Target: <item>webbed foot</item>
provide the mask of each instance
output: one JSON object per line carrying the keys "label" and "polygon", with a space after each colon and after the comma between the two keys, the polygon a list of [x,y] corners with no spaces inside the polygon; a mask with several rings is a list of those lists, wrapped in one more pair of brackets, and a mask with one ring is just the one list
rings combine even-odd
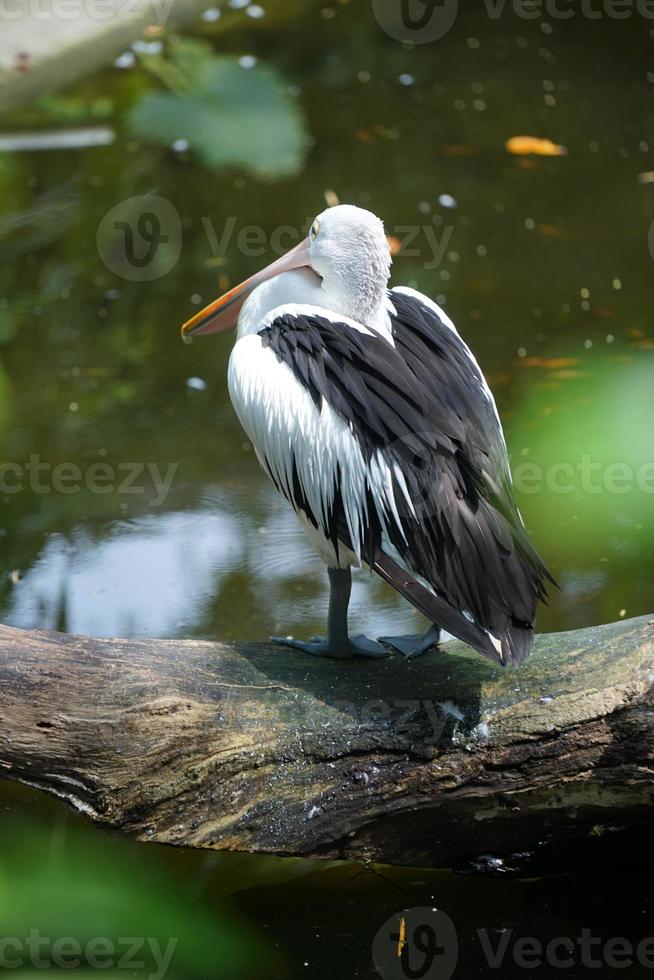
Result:
{"label": "webbed foot", "polygon": [[438,645],[440,638],[441,631],[438,627],[433,626],[423,634],[408,634],[397,636],[383,636],[378,638],[380,642],[390,647],[400,653],[408,659],[422,655]]}
{"label": "webbed foot", "polygon": [[355,657],[362,657],[372,659],[381,659],[389,656],[388,652],[381,644],[371,640],[361,633],[350,638],[342,645],[332,645],[323,637],[315,636],[306,641],[302,641],[289,638],[275,636],[271,637],[271,642],[277,645],[289,647],[314,656],[329,657],[336,659],[351,659]]}

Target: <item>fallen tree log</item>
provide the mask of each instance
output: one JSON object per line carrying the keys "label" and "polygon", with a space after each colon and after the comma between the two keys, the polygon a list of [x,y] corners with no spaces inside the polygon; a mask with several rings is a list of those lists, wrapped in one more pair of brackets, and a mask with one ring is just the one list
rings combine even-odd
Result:
{"label": "fallen tree log", "polygon": [[416,660],[338,662],[311,658],[264,644],[185,641],[102,639],[0,627],[0,774],[63,798],[93,820],[139,839],[195,847],[436,866],[473,864],[524,871],[551,864],[556,855],[582,854],[585,845],[617,830],[635,840],[651,820],[654,797],[654,619],[642,618],[537,638],[534,654],[520,671],[497,669],[457,642]]}

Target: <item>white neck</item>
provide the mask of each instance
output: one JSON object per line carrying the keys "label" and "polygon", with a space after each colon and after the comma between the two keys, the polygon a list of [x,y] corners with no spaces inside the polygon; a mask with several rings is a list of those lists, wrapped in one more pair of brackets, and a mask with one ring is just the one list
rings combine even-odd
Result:
{"label": "white neck", "polygon": [[267,315],[275,308],[292,304],[307,305],[323,311],[333,320],[336,315],[343,316],[375,331],[393,343],[385,288],[380,296],[376,296],[367,309],[361,299],[361,294],[331,288],[309,269],[298,269],[283,273],[263,283],[252,292],[243,305],[238,322],[237,335],[238,339],[248,334],[255,333],[260,330]]}

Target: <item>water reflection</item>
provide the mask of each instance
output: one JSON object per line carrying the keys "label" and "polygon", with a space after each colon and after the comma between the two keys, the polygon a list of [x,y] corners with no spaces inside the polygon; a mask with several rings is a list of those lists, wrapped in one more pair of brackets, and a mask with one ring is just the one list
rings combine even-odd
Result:
{"label": "water reflection", "polygon": [[[206,508],[137,518],[108,525],[99,537],[88,526],[78,525],[69,536],[50,535],[37,558],[13,585],[4,619],[11,625],[27,628],[59,629],[102,636],[240,638],[264,638],[273,631],[321,629],[324,612],[324,572],[293,514],[265,487],[259,492],[256,522],[243,512],[240,494],[206,490]],[[361,572],[355,579],[352,600],[352,622],[361,628],[405,630],[416,623],[416,614],[367,573]],[[227,605],[232,628],[224,629],[222,606]]]}

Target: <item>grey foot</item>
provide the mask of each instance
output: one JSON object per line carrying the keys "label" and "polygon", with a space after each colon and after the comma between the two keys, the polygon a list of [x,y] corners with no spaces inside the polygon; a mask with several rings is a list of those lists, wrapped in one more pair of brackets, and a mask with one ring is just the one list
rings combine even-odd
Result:
{"label": "grey foot", "polygon": [[400,653],[407,658],[413,658],[421,655],[427,652],[432,648],[438,645],[440,638],[440,629],[433,626],[423,634],[409,634],[397,636],[385,636],[379,637],[380,642],[390,647]]}
{"label": "grey foot", "polygon": [[314,656],[327,657],[338,659],[350,659],[356,657],[361,657],[373,659],[378,659],[388,657],[389,653],[381,644],[371,640],[362,634],[350,637],[344,645],[336,647],[330,645],[324,637],[313,637],[308,641],[303,641],[281,637],[271,637],[271,642],[277,645],[289,647]]}

